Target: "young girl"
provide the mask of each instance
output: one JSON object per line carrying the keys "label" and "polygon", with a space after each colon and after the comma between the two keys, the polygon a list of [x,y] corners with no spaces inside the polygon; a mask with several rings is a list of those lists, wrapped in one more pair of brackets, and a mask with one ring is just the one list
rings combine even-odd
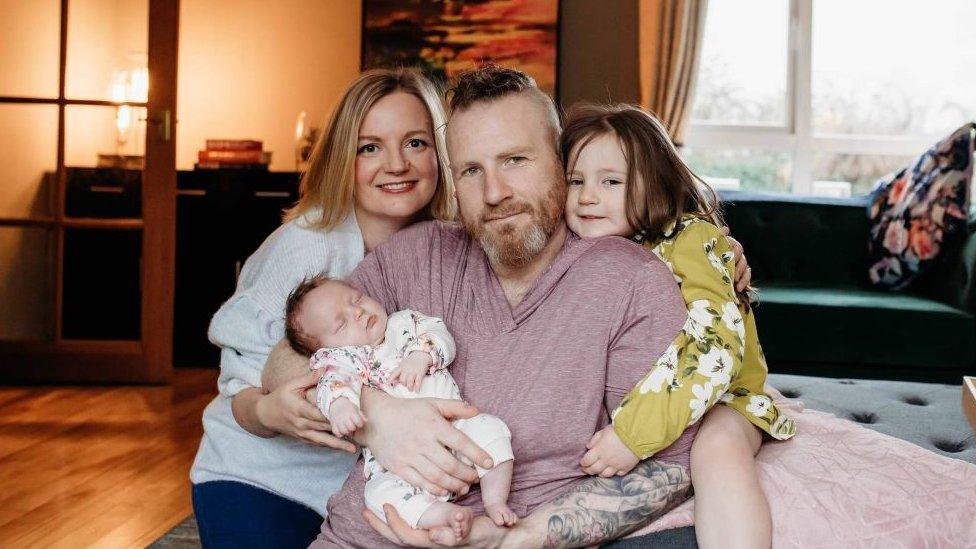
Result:
{"label": "young girl", "polygon": [[688,426],[698,422],[715,402],[723,403],[704,418],[691,453],[692,480],[696,497],[696,534],[701,547],[768,547],[772,541],[769,508],[758,482],[754,460],[763,432],[781,441],[794,435],[794,421],[779,412],[763,389],[767,371],[747,295],[735,292],[733,252],[722,230],[714,192],[696,177],[678,155],[662,122],[638,107],[581,105],[571,110],[560,142],[569,186],[565,217],[570,228],[582,237],[617,235],[632,239],[657,255],[672,271],[688,307],[688,318],[681,332],[651,370],[612,413],[613,424],[593,435],[581,464],[589,474],[608,476],[626,474],[641,460],[672,444]]}

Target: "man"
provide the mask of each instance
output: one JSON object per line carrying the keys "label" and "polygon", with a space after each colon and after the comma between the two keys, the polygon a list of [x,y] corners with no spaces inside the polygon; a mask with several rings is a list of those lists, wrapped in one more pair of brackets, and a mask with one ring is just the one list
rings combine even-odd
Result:
{"label": "man", "polygon": [[[553,102],[521,72],[491,66],[461,76],[452,97],[448,147],[463,227],[431,222],[404,229],[362,262],[348,280],[391,310],[409,308],[443,318],[457,341],[458,357],[450,368],[467,402],[504,420],[512,431],[515,466],[509,504],[522,518],[514,528],[502,529],[480,516],[466,540],[455,540],[449,527],[428,532],[411,530],[388,508],[389,527],[373,517],[362,518],[364,480],[359,466],[329,503],[329,516],[314,547],[375,547],[389,544],[369,524],[397,543],[496,546],[586,546],[621,537],[685,500],[689,493],[688,455],[695,428],[690,428],[676,444],[623,477],[608,479],[586,476],[579,464],[589,437],[609,422],[609,413],[664,351],[683,324],[687,312],[666,265],[620,237],[584,241],[569,233],[562,219],[566,187],[556,145],[560,127]],[[447,446],[483,464],[488,455],[477,451],[430,406],[369,390],[361,402],[368,422],[356,440],[371,447],[382,465],[415,484],[434,489],[457,478],[472,480],[471,472],[443,448]],[[470,493],[457,500],[480,510],[480,497]],[[443,483],[429,483],[431,469],[449,478]]]}

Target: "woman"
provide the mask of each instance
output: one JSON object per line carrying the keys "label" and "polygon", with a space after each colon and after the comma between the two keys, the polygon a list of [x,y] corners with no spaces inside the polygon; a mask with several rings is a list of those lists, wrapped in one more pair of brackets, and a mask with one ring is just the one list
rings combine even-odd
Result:
{"label": "woman", "polygon": [[402,69],[368,71],[354,81],[335,110],[323,137],[318,141],[296,205],[288,211],[284,222],[244,264],[235,294],[217,311],[209,330],[210,341],[221,347],[219,394],[203,412],[204,434],[191,474],[194,510],[204,546],[307,546],[319,530],[328,497],[340,487],[356,459],[354,445],[330,435],[327,421],[316,408],[300,397],[303,390],[317,382],[311,374],[268,393],[262,392],[260,378],[268,354],[284,335],[285,299],[303,278],[324,272],[331,277],[344,278],[371,250],[414,221],[433,218],[449,219],[454,216],[453,191],[443,142],[444,112],[436,86],[417,72]]}

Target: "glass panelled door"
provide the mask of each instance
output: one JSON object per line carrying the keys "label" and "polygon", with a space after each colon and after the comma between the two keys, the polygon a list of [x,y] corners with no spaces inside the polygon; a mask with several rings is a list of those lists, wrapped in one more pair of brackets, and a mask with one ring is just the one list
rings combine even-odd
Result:
{"label": "glass panelled door", "polygon": [[0,374],[0,381],[75,381],[166,382],[171,376],[172,311],[175,204],[174,138],[178,1],[155,0],[0,0],[0,83],[0,259]]}

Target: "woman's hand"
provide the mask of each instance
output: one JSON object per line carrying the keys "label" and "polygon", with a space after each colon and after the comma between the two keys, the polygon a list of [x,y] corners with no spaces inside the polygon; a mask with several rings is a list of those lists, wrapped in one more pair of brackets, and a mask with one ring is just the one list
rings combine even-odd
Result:
{"label": "woman's hand", "polygon": [[447,547],[457,547],[487,549],[499,548],[506,546],[506,539],[511,529],[497,526],[488,516],[479,516],[474,519],[469,535],[462,539],[457,539],[452,528],[446,526],[426,530],[413,528],[401,518],[392,505],[385,504],[383,508],[386,515],[387,522],[382,521],[366,508],[362,513],[363,518],[378,532],[391,542],[401,545],[432,548]]}
{"label": "woman's hand", "polygon": [[477,416],[477,409],[459,400],[425,398],[413,399],[401,399],[387,395],[381,391],[364,387],[361,403],[364,412],[370,419],[357,433],[357,440],[360,444],[368,446],[380,465],[412,485],[422,488],[435,495],[466,494],[470,485],[479,479],[475,469],[462,463],[452,451],[487,469],[492,467],[490,456],[463,433],[454,427],[449,421]]}
{"label": "woman's hand", "polygon": [[737,240],[730,236],[730,230],[727,226],[720,228],[721,232],[725,235],[733,250],[736,270],[735,277],[735,288],[737,292],[742,292],[751,284],[751,269],[745,256],[743,246]]}
{"label": "woman's hand", "polygon": [[312,445],[323,446],[355,453],[356,447],[353,443],[334,436],[330,432],[330,424],[317,407],[304,398],[305,390],[317,386],[321,373],[317,371],[286,382],[275,390],[258,398],[254,409],[257,420],[265,429],[292,437]]}

